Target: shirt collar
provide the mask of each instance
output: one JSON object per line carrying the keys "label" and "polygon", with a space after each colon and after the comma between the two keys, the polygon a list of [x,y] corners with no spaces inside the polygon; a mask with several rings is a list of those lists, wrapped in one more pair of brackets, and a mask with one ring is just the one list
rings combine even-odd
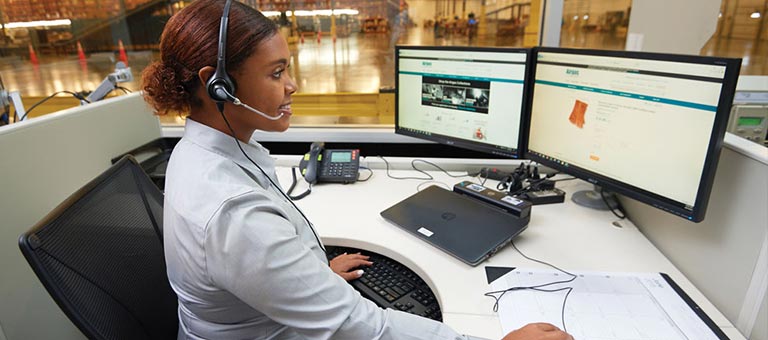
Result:
{"label": "shirt collar", "polygon": [[[259,177],[263,175],[260,170],[253,165],[243,154],[237,145],[235,138],[222,132],[188,118],[186,119],[184,136],[183,138],[199,146],[204,149],[221,155],[232,160],[242,168],[246,169]],[[270,156],[269,151],[251,137],[248,144],[240,142],[240,144],[249,157],[255,162],[276,182],[274,159]]]}

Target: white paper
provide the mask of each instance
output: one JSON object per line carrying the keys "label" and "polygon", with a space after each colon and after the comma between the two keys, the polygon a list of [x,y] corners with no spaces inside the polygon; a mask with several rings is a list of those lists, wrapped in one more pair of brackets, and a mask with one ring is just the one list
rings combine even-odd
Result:
{"label": "white paper", "polygon": [[[565,306],[565,330],[579,340],[660,340],[682,340],[687,339],[696,340],[719,339],[716,335],[673,289],[659,273],[573,272],[577,277],[573,282],[543,287],[550,290],[559,288],[572,287]],[[564,329],[562,313],[566,291],[552,292],[542,292],[530,290],[518,290],[505,293],[499,302],[498,313],[505,334],[532,322],[547,322]],[[529,287],[551,282],[567,280],[572,276],[553,270],[517,268],[491,283],[491,290],[496,291],[516,287]]]}

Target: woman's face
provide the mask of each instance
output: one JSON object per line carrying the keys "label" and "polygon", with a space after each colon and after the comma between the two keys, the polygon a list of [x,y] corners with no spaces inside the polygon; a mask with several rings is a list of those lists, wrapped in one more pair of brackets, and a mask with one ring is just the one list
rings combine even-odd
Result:
{"label": "woman's face", "polygon": [[287,70],[290,59],[290,54],[287,43],[281,35],[276,34],[259,44],[253,53],[233,75],[237,84],[236,95],[242,102],[272,117],[283,115],[279,120],[270,120],[241,107],[235,109],[241,117],[243,122],[256,129],[266,131],[284,131],[290,126],[291,108],[291,96],[297,89],[297,85],[290,77]]}

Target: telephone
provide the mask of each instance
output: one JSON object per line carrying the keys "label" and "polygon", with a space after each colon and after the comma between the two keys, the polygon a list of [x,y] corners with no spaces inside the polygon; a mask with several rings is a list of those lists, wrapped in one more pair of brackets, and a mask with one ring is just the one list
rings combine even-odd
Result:
{"label": "telephone", "polygon": [[325,149],[323,142],[316,142],[311,145],[309,152],[305,154],[299,165],[300,172],[308,183],[313,184],[320,182],[353,183],[357,181],[359,166],[359,149]]}

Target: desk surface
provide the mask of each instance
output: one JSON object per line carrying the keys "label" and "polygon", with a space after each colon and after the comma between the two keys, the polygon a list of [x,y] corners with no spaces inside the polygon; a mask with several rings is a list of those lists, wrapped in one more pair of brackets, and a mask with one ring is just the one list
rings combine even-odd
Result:
{"label": "desk surface", "polygon": [[[374,169],[370,180],[349,185],[333,184],[319,184],[314,186],[311,194],[297,203],[313,223],[325,244],[361,248],[388,256],[399,261],[416,272],[431,286],[439,301],[445,322],[460,332],[495,339],[502,338],[502,330],[496,314],[492,309],[494,300],[482,294],[489,291],[484,266],[544,267],[539,264],[525,259],[509,245],[476,267],[471,267],[386,221],[380,216],[380,212],[430,184],[417,180],[396,180],[388,178],[385,169]],[[591,184],[578,180],[558,182],[557,187],[567,192],[566,203],[534,206],[529,227],[513,241],[521,251],[530,257],[549,262],[566,270],[585,271],[658,272],[668,273],[731,339],[745,339],[736,329],[654,245],[631,223],[621,222],[622,227],[615,226],[613,222],[617,220],[611,212],[587,209],[570,202],[570,195],[577,190],[592,189]],[[429,171],[438,183],[448,187],[466,178],[452,178],[441,172]],[[278,167],[278,178],[286,189],[291,183],[290,168]],[[407,170],[391,170],[394,176],[423,176],[418,172]],[[494,186],[495,182],[489,181],[487,186]]]}

